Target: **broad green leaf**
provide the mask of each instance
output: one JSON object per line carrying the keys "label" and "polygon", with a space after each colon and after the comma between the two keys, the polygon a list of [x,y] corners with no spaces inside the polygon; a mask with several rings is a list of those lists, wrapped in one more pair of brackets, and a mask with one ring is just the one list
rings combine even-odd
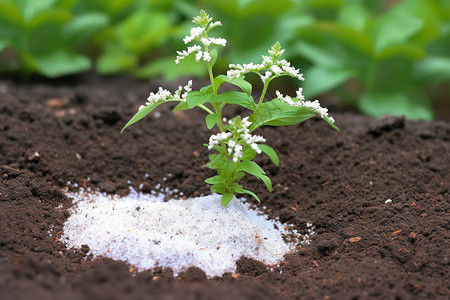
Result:
{"label": "broad green leaf", "polygon": [[215,114],[208,114],[206,117],[206,122],[208,129],[212,129],[215,125],[217,122],[217,117],[218,117],[217,113],[213,113]]}
{"label": "broad green leaf", "polygon": [[[273,126],[292,125],[300,123],[316,115],[316,113],[309,108],[301,107],[293,107],[286,103],[282,102],[277,98],[273,100],[265,103],[264,102],[256,120],[254,114],[250,115],[250,119],[253,123],[251,130],[252,131],[262,126]],[[327,117],[322,118],[334,129],[339,130]]]}
{"label": "broad green leaf", "polygon": [[124,51],[120,49],[113,49],[105,51],[98,59],[96,67],[99,73],[103,75],[118,73],[119,72],[131,70],[133,68],[137,65],[137,57],[131,53]]}
{"label": "broad green leaf", "polygon": [[422,84],[427,83],[438,83],[446,80],[450,80],[450,58],[444,57],[435,57],[431,56],[417,63],[414,67],[414,79]]}
{"label": "broad green leaf", "polygon": [[209,102],[210,98],[210,96],[209,95],[205,95],[198,91],[194,91],[189,93],[186,99],[187,105],[188,103],[189,108],[193,108],[201,104],[204,104],[205,102]]}
{"label": "broad green leaf", "polygon": [[[12,25],[13,26],[17,28],[19,28],[24,25],[23,24],[23,19],[21,10],[13,3],[9,3],[0,1],[0,21],[2,25],[3,26],[8,25],[8,27]],[[1,28],[0,30],[3,29],[5,28]]]}
{"label": "broad green leaf", "polygon": [[222,202],[223,207],[226,207],[233,198],[234,195],[229,193],[222,195],[221,200],[221,204]]}
{"label": "broad green leaf", "polygon": [[334,55],[332,49],[323,45],[316,45],[305,41],[301,41],[295,44],[295,50],[297,50],[297,53],[303,56],[314,63],[316,65],[325,66],[331,68],[342,68],[345,64],[345,60],[340,59]]}
{"label": "broad green leaf", "polygon": [[398,10],[393,10],[378,19],[372,29],[372,36],[375,42],[374,49],[376,54],[380,53],[384,49],[389,46],[406,42],[423,27],[424,23],[421,19]]}
{"label": "broad green leaf", "polygon": [[185,102],[181,101],[180,103],[176,105],[173,109],[173,111],[179,111],[186,110],[190,109],[187,103],[188,102]]}
{"label": "broad green leaf", "polygon": [[322,93],[327,92],[335,88],[344,83],[348,80],[354,76],[353,71],[340,68],[332,68],[324,67],[319,65],[317,66],[313,66],[308,69],[305,74],[305,78],[307,78],[303,84],[305,98],[312,98],[321,94]]}
{"label": "broad green leaf", "polygon": [[212,96],[213,92],[212,90],[212,86],[210,85],[208,85],[200,89],[200,93],[204,95],[208,95]]}
{"label": "broad green leaf", "polygon": [[75,18],[63,28],[63,34],[66,40],[73,41],[81,41],[86,39],[96,33],[101,29],[108,25],[109,21],[107,15],[100,13],[87,13],[78,16]]}
{"label": "broad green leaf", "polygon": [[433,114],[430,102],[425,95],[422,95],[416,91],[411,95],[401,92],[392,93],[375,91],[366,93],[360,98],[359,107],[363,113],[373,117],[380,117],[384,115],[389,114],[396,116],[404,116],[409,119],[431,121],[433,118]]}
{"label": "broad green leaf", "polygon": [[[254,111],[255,107],[254,99],[250,96],[243,92],[229,91],[230,92],[225,92],[218,95],[210,98],[206,101],[204,102],[217,103],[226,103],[235,104],[241,106],[245,108]],[[199,103],[202,104],[204,103]]]}
{"label": "broad green leaf", "polygon": [[291,125],[299,123],[304,121],[315,116],[315,113],[311,110],[307,108],[301,107],[292,107],[286,103],[282,102],[277,99],[273,100],[262,104],[261,109],[255,121],[254,114],[250,115],[250,119],[254,122],[251,129],[252,131],[262,126],[274,126]]}
{"label": "broad green leaf", "polygon": [[377,60],[381,60],[386,59],[393,57],[398,57],[407,58],[411,60],[418,60],[423,59],[427,56],[425,49],[421,46],[409,43],[405,43],[400,45],[395,45],[389,46],[383,49],[376,57]]}
{"label": "broad green leaf", "polygon": [[248,194],[255,198],[260,204],[261,202],[258,196],[253,192],[249,190],[244,189],[239,193],[243,193]]}
{"label": "broad green leaf", "polygon": [[29,31],[34,30],[41,26],[46,26],[50,25],[54,26],[58,26],[58,31],[60,26],[67,24],[71,20],[72,16],[68,11],[57,9],[52,10],[44,11],[36,15],[31,19],[27,25],[27,30]]}
{"label": "broad green leaf", "polygon": [[274,149],[267,145],[263,144],[258,144],[258,148],[267,155],[268,155],[274,165],[279,166],[279,158]]}
{"label": "broad green leaf", "polygon": [[235,176],[232,179],[232,181],[237,182],[243,177],[245,176],[245,173],[243,172],[236,172]]}
{"label": "broad green leaf", "polygon": [[226,82],[234,85],[238,87],[249,96],[251,96],[252,90],[252,86],[249,82],[245,81],[245,76],[242,76],[238,78],[234,78],[230,81],[226,75],[219,75],[214,79],[214,83],[216,90],[217,91],[222,83]]}
{"label": "broad green leaf", "polygon": [[169,35],[171,29],[168,15],[161,12],[141,10],[131,15],[122,23],[117,28],[116,35],[121,47],[136,54],[145,54],[151,49],[161,44]]}
{"label": "broad green leaf", "polygon": [[17,5],[20,9],[22,11],[23,17],[26,22],[30,21],[33,17],[41,12],[48,10],[54,6],[54,4],[59,0],[15,0],[15,1]]}
{"label": "broad green leaf", "polygon": [[215,184],[210,187],[210,189],[213,193],[222,194],[222,195],[226,193],[227,190],[225,184],[221,183],[217,183],[219,184]]}
{"label": "broad green leaf", "polygon": [[88,57],[75,53],[67,52],[59,51],[46,56],[39,57],[35,57],[34,59],[36,66],[40,72],[42,74],[49,77],[54,77],[86,71],[91,68],[91,63]]}
{"label": "broad green leaf", "polygon": [[255,162],[247,160],[243,160],[238,167],[238,171],[241,171],[246,172],[262,180],[265,184],[267,188],[271,193],[272,190],[272,186],[270,178],[265,175],[265,171],[258,165]]}
{"label": "broad green leaf", "polygon": [[224,183],[225,183],[224,178],[221,176],[218,175],[211,177],[205,180],[205,183],[213,185],[213,184]]}
{"label": "broad green leaf", "polygon": [[338,16],[338,21],[343,25],[358,31],[363,31],[370,16],[370,15],[366,8],[362,4],[356,3],[348,3],[350,4],[343,5],[339,11]]}
{"label": "broad green leaf", "polygon": [[256,156],[256,151],[252,149],[252,148],[248,146],[244,146],[244,149],[242,154],[242,158],[244,159],[253,160]]}
{"label": "broad green leaf", "polygon": [[[226,162],[223,155],[221,154],[210,154],[209,157],[210,162],[206,165],[211,169],[220,169],[223,164],[226,163]],[[224,150],[220,147],[215,147],[214,149],[220,152],[220,150]]]}
{"label": "broad green leaf", "polygon": [[223,161],[223,163],[219,166],[218,171],[219,175],[223,177],[224,178],[230,178],[232,174],[236,169],[236,164],[235,162],[226,160],[227,161]]}

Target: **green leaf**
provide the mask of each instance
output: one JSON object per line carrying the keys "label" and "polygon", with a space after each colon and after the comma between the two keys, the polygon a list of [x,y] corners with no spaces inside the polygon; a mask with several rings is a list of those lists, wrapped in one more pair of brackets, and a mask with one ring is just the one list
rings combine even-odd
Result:
{"label": "green leaf", "polygon": [[67,40],[74,42],[75,41],[81,41],[86,39],[96,33],[101,29],[108,25],[109,21],[108,17],[104,14],[100,13],[87,13],[78,16],[75,18],[63,28],[63,34]]}
{"label": "green leaf", "polygon": [[258,148],[267,155],[268,155],[274,165],[279,166],[279,158],[277,154],[274,150],[274,149],[267,145],[263,144],[258,144]]}
{"label": "green leaf", "polygon": [[437,83],[442,82],[446,80],[450,80],[450,58],[442,57],[431,56],[417,63],[414,67],[414,79],[422,84],[427,83]]}
{"label": "green leaf", "polygon": [[228,77],[225,75],[218,75],[214,80],[215,89],[218,90],[221,84],[225,82],[229,83],[238,87],[249,96],[251,96],[252,90],[252,86],[249,82],[245,81],[245,76],[242,76],[238,78],[234,78],[230,81]]}
{"label": "green leaf", "polygon": [[380,117],[384,115],[389,114],[396,116],[404,116],[409,119],[431,121],[433,118],[433,114],[430,102],[426,96],[421,94],[416,91],[409,95],[402,92],[392,92],[392,93],[380,91],[366,92],[360,99],[358,105],[362,112],[373,117]]}
{"label": "green leaf", "polygon": [[219,184],[215,184],[210,187],[210,189],[213,193],[222,194],[222,195],[225,194],[227,189],[226,188],[225,184],[221,183],[217,183]]}
{"label": "green leaf", "polygon": [[204,102],[217,103],[226,103],[235,104],[245,108],[253,111],[254,110],[256,106],[252,97],[243,92],[229,91],[230,92],[225,92],[218,95],[210,98],[206,101]]}
{"label": "green leaf", "polygon": [[213,67],[216,62],[218,55],[217,51],[218,50],[214,49],[210,52],[211,59],[210,64],[211,68]]}
{"label": "green leaf", "polygon": [[218,174],[224,178],[230,178],[233,172],[235,171],[236,167],[236,163],[232,161],[227,160],[223,160],[218,169]]}
{"label": "green leaf", "polygon": [[222,195],[221,200],[221,204],[222,202],[223,207],[226,207],[233,198],[234,195],[229,193]]}
{"label": "green leaf", "polygon": [[212,90],[212,86],[210,85],[208,85],[200,89],[200,93],[206,96],[207,95],[212,96],[213,92]]}
{"label": "green leaf", "polygon": [[350,4],[343,5],[338,14],[338,21],[343,25],[358,31],[363,31],[370,16],[370,15],[366,8],[362,5],[358,3],[348,3]]}
{"label": "green leaf", "polygon": [[267,188],[271,193],[272,190],[272,186],[270,178],[265,175],[265,171],[258,165],[255,162],[247,160],[243,160],[240,164],[238,168],[238,171],[243,171],[248,173],[262,180],[265,184]]}
{"label": "green leaf", "polygon": [[239,192],[242,193],[248,194],[255,198],[260,204],[261,202],[258,196],[253,192],[249,190],[244,189],[241,191]]}
{"label": "green leaf", "polygon": [[193,108],[201,104],[204,104],[205,102],[209,102],[210,98],[210,96],[209,95],[205,95],[198,91],[194,91],[189,93],[186,99],[187,105],[188,103],[189,108]]}
{"label": "green leaf", "polygon": [[218,114],[216,113],[212,114],[208,114],[206,117],[206,122],[208,129],[212,129],[215,125],[217,122],[217,118]]}
{"label": "green leaf", "polygon": [[400,10],[393,10],[379,18],[372,29],[372,35],[375,43],[374,47],[375,53],[379,53],[387,47],[392,45],[404,43],[423,28],[424,22],[421,20]]}
{"label": "green leaf", "polygon": [[173,109],[173,111],[179,111],[186,110],[190,109],[187,103],[188,102],[179,101],[181,102],[177,104]]}
{"label": "green leaf", "polygon": [[151,49],[163,43],[169,35],[171,28],[168,14],[156,11],[138,10],[127,18],[123,23],[119,24],[116,30],[116,37],[120,46],[124,49],[139,55],[147,53]]}
{"label": "green leaf", "polygon": [[122,128],[121,133],[128,127],[133,124],[139,121],[146,116],[160,105],[166,102],[159,102],[159,103],[147,105],[145,106],[141,109],[130,119],[126,125]]}
{"label": "green leaf", "polygon": [[[273,100],[262,104],[260,113],[258,115],[256,120],[253,120],[252,131],[262,126],[274,126],[291,125],[299,123],[304,121],[316,115],[312,110],[302,107],[291,107],[289,104],[282,102],[278,99]],[[254,117],[252,113],[250,120]]]}
{"label": "green leaf", "polygon": [[210,184],[212,185],[221,183],[225,183],[225,181],[223,177],[218,175],[211,177],[205,180],[205,183]]}
{"label": "green leaf", "polygon": [[68,52],[60,51],[45,56],[35,57],[34,60],[36,66],[41,73],[42,74],[49,77],[56,77],[64,75],[71,74],[79,72],[86,71],[91,67],[90,59],[80,54]]}
{"label": "green leaf", "polygon": [[39,1],[33,0],[16,0],[15,2],[22,12],[24,20],[27,22],[31,20],[33,17],[41,12],[48,10],[54,6],[54,4],[59,0],[37,0]]}
{"label": "green leaf", "polygon": [[[223,155],[221,154],[210,154],[209,157],[210,162],[206,165],[211,169],[220,169],[222,165],[226,162]],[[220,147],[216,147],[214,148],[220,152],[220,150],[224,150]]]}
{"label": "green leaf", "polygon": [[306,98],[311,98],[331,90],[344,83],[354,75],[352,71],[343,69],[335,68],[331,68],[319,66],[311,66],[305,74],[305,78],[309,79],[303,84],[304,90],[304,94]]}
{"label": "green leaf", "polygon": [[131,53],[122,51],[124,50],[115,48],[111,48],[106,51],[98,58],[96,66],[98,72],[103,75],[113,74],[133,69],[137,64],[137,57]]}
{"label": "green leaf", "polygon": [[244,149],[242,154],[242,158],[245,159],[251,160],[255,158],[256,156],[256,151],[251,148],[250,146],[244,145]]}

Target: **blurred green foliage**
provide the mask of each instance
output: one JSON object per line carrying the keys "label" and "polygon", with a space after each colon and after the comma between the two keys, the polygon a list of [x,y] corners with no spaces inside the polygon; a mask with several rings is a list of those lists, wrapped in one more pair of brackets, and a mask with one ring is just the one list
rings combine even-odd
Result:
{"label": "blurred green foliage", "polygon": [[219,29],[220,35],[228,40],[228,44],[216,65],[219,72],[226,70],[229,63],[257,62],[276,40],[286,49],[287,58],[298,66],[304,66],[306,80],[304,84],[306,96],[310,98],[333,92],[345,104],[358,106],[361,111],[374,117],[386,114],[405,115],[409,118],[429,120],[433,118],[432,106],[425,89],[450,79],[450,0],[406,0],[402,1],[340,0],[197,0],[113,0],[0,0],[0,72],[35,73],[50,77],[54,77],[86,71],[94,67],[102,75],[126,72],[142,79],[161,74],[167,81],[185,75],[202,76],[207,73],[202,65],[187,59],[178,65],[174,64],[175,52],[186,48],[182,39],[193,25],[190,21],[202,7],[226,26]]}

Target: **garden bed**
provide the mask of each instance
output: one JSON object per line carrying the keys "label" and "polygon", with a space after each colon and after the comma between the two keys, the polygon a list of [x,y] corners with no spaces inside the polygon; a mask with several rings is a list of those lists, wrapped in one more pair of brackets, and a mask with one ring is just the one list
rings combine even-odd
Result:
{"label": "garden bed", "polygon": [[84,79],[26,85],[20,85],[4,80],[0,81],[0,167],[2,179],[0,189],[0,289],[3,299],[134,299],[145,297],[159,299],[222,299],[348,299],[352,298],[407,299],[415,298],[446,299],[449,294],[449,265],[450,123],[442,121],[430,123],[405,121],[401,118],[372,119],[354,114],[331,112],[341,133],[334,131],[323,121],[312,119],[299,125],[265,129],[260,131],[280,156],[280,168],[273,166],[267,157],[261,156],[257,160],[273,180],[274,192],[268,193],[262,183],[249,177],[245,184],[260,196],[262,202],[258,207],[272,218],[291,224],[302,234],[308,231],[307,223],[314,224],[316,233],[309,244],[301,245],[278,265],[266,266],[259,262],[244,258],[238,260],[236,273],[210,279],[200,269],[192,268],[174,278],[171,270],[157,269],[139,272],[129,265],[107,259],[90,259],[88,247],[68,249],[59,241],[64,223],[70,214],[71,200],[65,196],[64,191],[77,191],[81,187],[112,194],[126,195],[131,187],[148,194],[159,184],[165,190],[177,190],[187,197],[210,193],[203,180],[213,174],[204,165],[207,161],[207,148],[200,146],[210,138],[200,110],[173,113],[167,105],[120,135],[120,130],[146,98],[161,82],[139,82],[123,77],[103,79],[88,74]]}

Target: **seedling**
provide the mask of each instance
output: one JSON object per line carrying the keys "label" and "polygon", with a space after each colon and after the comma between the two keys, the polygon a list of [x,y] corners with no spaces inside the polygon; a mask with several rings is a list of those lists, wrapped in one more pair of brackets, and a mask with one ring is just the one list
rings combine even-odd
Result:
{"label": "seedling", "polygon": [[[269,191],[273,191],[270,179],[259,165],[253,161],[257,154],[265,153],[275,165],[279,166],[279,159],[275,151],[265,143],[266,139],[262,136],[251,134],[257,129],[263,126],[277,126],[298,124],[318,114],[323,119],[332,127],[337,130],[332,117],[328,116],[327,109],[320,106],[318,99],[312,102],[306,100],[302,93],[302,87],[298,90],[295,97],[285,96],[276,90],[277,98],[268,101],[264,101],[270,83],[273,79],[284,76],[289,76],[304,81],[303,75],[287,61],[280,58],[284,52],[279,43],[275,43],[269,51],[269,56],[262,56],[262,63],[232,64],[226,75],[219,75],[215,77],[213,73],[213,66],[217,58],[217,52],[216,48],[225,46],[227,41],[222,38],[215,38],[210,36],[210,32],[215,28],[223,24],[219,21],[213,22],[209,15],[203,9],[199,16],[194,18],[193,22],[200,26],[191,29],[190,34],[183,39],[186,44],[194,43],[185,50],[179,51],[175,62],[178,63],[188,56],[194,55],[196,61],[205,63],[210,79],[211,84],[197,91],[192,91],[192,80],[185,87],[181,86],[173,93],[160,87],[158,93],[150,93],[147,101],[124,127],[122,130],[142,119],[161,104],[169,102],[178,102],[174,110],[185,110],[199,107],[207,112],[206,123],[208,129],[218,128],[219,133],[211,135],[209,143],[204,145],[210,150],[215,152],[209,155],[208,168],[218,171],[216,175],[205,180],[211,187],[211,191],[222,195],[221,200],[225,208],[236,193],[243,193],[251,195],[260,203],[259,197],[253,192],[242,187],[239,183],[246,173],[252,175],[263,181]],[[252,85],[244,79],[247,73],[255,73],[262,79],[263,89],[261,95],[257,101],[252,97]],[[246,117],[236,116],[228,121],[222,117],[222,110],[228,104],[234,104],[245,108],[249,113]],[[219,88],[224,82],[237,86],[242,92],[230,91],[218,93]]]}

